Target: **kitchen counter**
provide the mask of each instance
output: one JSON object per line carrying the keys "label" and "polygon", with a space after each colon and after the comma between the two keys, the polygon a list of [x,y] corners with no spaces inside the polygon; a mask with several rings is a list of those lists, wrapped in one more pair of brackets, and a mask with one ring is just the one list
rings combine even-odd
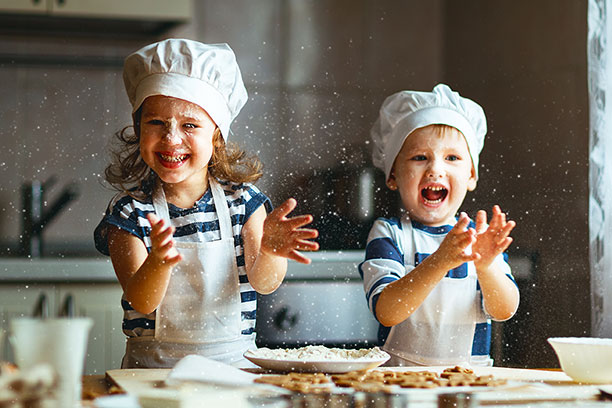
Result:
{"label": "kitchen counter", "polygon": [[109,257],[105,258],[41,258],[37,259],[19,258],[0,258],[0,283],[17,282],[118,282]]}
{"label": "kitchen counter", "polygon": [[286,280],[296,280],[300,281],[317,280],[337,280],[360,279],[358,268],[359,263],[363,262],[365,254],[364,251],[356,250],[347,250],[343,251],[322,251],[303,253],[313,261],[309,264],[302,264],[289,259]]}
{"label": "kitchen counter", "polygon": [[[109,257],[99,258],[41,258],[35,259],[6,257],[8,258],[0,258],[0,283],[15,282],[116,282],[117,280]],[[294,261],[289,262],[286,280],[336,280],[359,279],[357,265],[364,260],[364,252],[356,250],[348,251],[320,251],[306,254],[313,261],[308,266]]]}
{"label": "kitchen counter", "polygon": [[[612,406],[612,402],[597,402],[600,394],[599,386],[578,384],[574,382],[562,372],[557,370],[543,370],[521,369],[490,367],[492,368],[474,368],[475,372],[479,375],[491,374],[496,378],[508,380],[508,384],[502,388],[490,387],[475,392],[480,401],[480,406],[516,407],[589,407]],[[115,370],[107,374],[106,380],[101,376],[91,376],[85,377],[83,388],[85,396],[93,397],[108,394],[111,386],[116,393],[118,386],[124,388],[131,394],[142,393],[153,393],[172,389],[161,385],[164,378],[170,370],[142,370]],[[437,395],[442,392],[451,393],[460,391],[465,392],[466,387],[456,388],[447,388],[436,389],[406,389],[410,405],[428,408],[437,407]],[[257,393],[254,388],[235,388],[231,391],[251,396]],[[401,368],[391,367],[384,370],[435,370],[435,367]],[[209,388],[207,398],[213,400],[216,388]],[[264,400],[258,399],[257,406],[262,407],[269,406]],[[83,407],[94,407],[92,400],[84,402]],[[113,380],[118,378],[123,378],[114,385]],[[218,391],[220,396],[225,390],[221,387]],[[270,402],[270,406],[280,407],[276,399],[276,406]],[[248,370],[254,372],[258,370]]]}

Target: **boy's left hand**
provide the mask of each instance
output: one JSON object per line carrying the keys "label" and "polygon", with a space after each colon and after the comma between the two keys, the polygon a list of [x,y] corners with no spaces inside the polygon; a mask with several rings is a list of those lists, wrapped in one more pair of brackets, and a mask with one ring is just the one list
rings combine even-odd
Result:
{"label": "boy's left hand", "polygon": [[513,240],[509,235],[512,230],[516,225],[514,221],[506,221],[506,216],[496,204],[493,208],[491,222],[487,226],[487,213],[483,210],[478,211],[476,219],[476,241],[472,246],[472,250],[480,255],[480,259],[474,261],[477,270],[482,270],[488,268],[496,257],[507,249]]}
{"label": "boy's left hand", "polygon": [[266,218],[264,222],[264,230],[261,245],[261,250],[266,253],[273,255],[285,257],[307,265],[311,261],[298,251],[316,251],[319,247],[318,243],[308,240],[318,237],[318,231],[314,229],[301,228],[313,221],[312,215],[303,215],[287,218],[288,214],[295,209],[297,203],[295,199],[290,198],[270,213]]}

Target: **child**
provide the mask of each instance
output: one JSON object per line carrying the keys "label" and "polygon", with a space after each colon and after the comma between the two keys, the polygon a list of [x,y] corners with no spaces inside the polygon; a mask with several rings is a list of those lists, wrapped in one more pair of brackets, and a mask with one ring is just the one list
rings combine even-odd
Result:
{"label": "child", "polygon": [[134,135],[129,135],[124,128],[118,135],[122,151],[116,153],[114,162],[106,170],[106,179],[121,192],[113,198],[94,235],[98,250],[110,256],[124,293],[122,301],[124,312],[123,330],[128,337],[126,352],[122,364],[123,368],[154,368],[173,367],[178,360],[189,354],[198,354],[237,366],[248,365],[242,353],[254,347],[255,332],[256,292],[266,294],[275,291],[285,276],[288,257],[304,264],[310,261],[298,251],[318,250],[318,244],[309,240],[317,236],[317,230],[301,228],[312,221],[312,216],[285,217],[296,207],[296,201],[291,198],[269,214],[270,200],[252,184],[262,175],[260,162],[227,143],[230,124],[247,101],[247,95],[234,54],[227,44],[209,45],[182,39],[170,39],[144,47],[126,58],[123,76],[127,93],[133,108]]}
{"label": "child", "polygon": [[486,131],[486,120],[481,106],[453,91],[441,83],[430,92],[403,91],[387,97],[380,110],[380,115],[371,132],[374,143],[373,162],[385,172],[388,187],[399,192],[404,213],[401,217],[376,220],[368,237],[365,261],[359,266],[369,307],[381,325],[380,337],[384,344],[383,349],[392,356],[387,365],[452,365],[457,364],[490,365],[490,319],[505,320],[513,316],[519,304],[519,293],[503,254],[513,240],[508,236],[516,223],[508,221],[498,206],[494,206],[489,226],[485,211],[478,211],[475,226],[465,213],[455,216],[467,192],[475,189],[478,176],[478,156],[482,148]]}

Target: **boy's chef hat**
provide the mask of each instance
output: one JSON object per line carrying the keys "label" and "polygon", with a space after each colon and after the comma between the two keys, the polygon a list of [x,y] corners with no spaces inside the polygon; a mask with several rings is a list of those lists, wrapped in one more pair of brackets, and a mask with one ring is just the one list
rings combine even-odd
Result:
{"label": "boy's chef hat", "polygon": [[384,171],[388,181],[396,157],[400,151],[406,138],[415,130],[433,124],[442,124],[451,126],[459,130],[465,137],[477,178],[478,176],[478,158],[483,146],[486,132],[486,119],[483,109],[476,103],[469,99],[462,97],[445,84],[438,84],[431,92],[401,91],[386,98],[379,111],[379,117],[376,121],[371,131],[371,136],[374,143],[373,164]]}
{"label": "boy's chef hat", "polygon": [[207,112],[219,128],[223,137],[227,141],[230,124],[245,104],[248,97],[234,53],[228,44],[207,44],[185,39],[168,39],[144,47],[128,56],[125,60],[123,74],[126,91],[135,113],[147,97],[155,95],[165,95],[197,104]]}

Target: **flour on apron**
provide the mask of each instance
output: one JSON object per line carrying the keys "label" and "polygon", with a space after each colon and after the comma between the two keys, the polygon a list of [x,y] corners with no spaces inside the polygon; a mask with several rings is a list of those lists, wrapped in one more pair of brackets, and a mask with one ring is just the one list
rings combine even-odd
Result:
{"label": "flour on apron", "polygon": [[[255,348],[254,342],[241,336],[241,312],[240,289],[230,214],[222,187],[210,176],[209,183],[219,221],[221,240],[206,242],[175,242],[175,246],[184,258],[174,267],[164,298],[156,312],[155,337],[136,337],[128,339],[128,346],[123,366],[138,367],[171,367],[183,357],[189,354],[198,354],[233,365],[250,365],[242,356],[246,350]],[[169,223],[169,212],[163,189],[158,183],[153,196],[153,202],[157,215]]]}
{"label": "flour on apron", "polygon": [[[393,357],[387,364],[402,365],[447,365],[468,364],[470,361],[476,322],[482,317],[481,300],[477,290],[477,276],[473,267],[468,267],[468,275],[464,278],[453,278],[445,277],[441,280],[418,308],[404,322],[392,327],[383,349]],[[402,217],[402,232],[404,236],[404,242],[415,244],[412,235],[412,226],[408,218]],[[412,260],[405,260],[403,264],[411,264]],[[404,253],[411,253],[415,251],[404,251]]]}

